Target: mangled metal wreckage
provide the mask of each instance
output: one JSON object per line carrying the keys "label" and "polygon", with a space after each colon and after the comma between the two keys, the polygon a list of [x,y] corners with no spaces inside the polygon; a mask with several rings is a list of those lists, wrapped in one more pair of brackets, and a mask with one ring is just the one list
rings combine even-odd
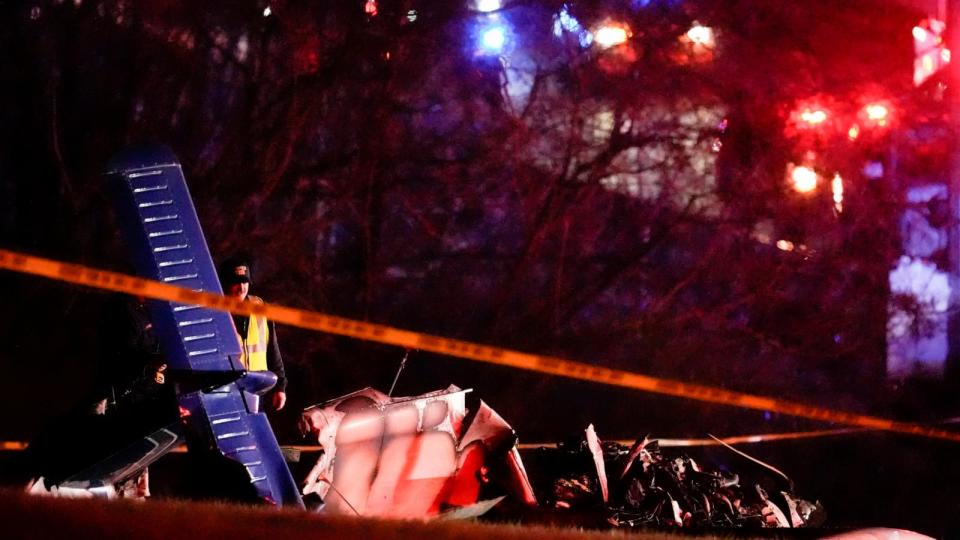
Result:
{"label": "mangled metal wreckage", "polygon": [[762,478],[770,490],[770,494],[758,482],[751,486],[738,474],[729,470],[719,470],[679,452],[666,453],[657,441],[645,437],[628,446],[615,442],[601,442],[591,424],[583,436],[560,444],[553,448],[540,448],[538,460],[549,472],[536,487],[543,505],[565,511],[586,512],[614,527],[627,528],[650,526],[710,529],[749,528],[807,528],[820,526],[825,518],[823,506],[798,498],[794,493],[793,482],[779,470],[734,450],[773,474],[749,475],[758,480]]}
{"label": "mangled metal wreckage", "polygon": [[[526,504],[536,505],[536,499],[520,457],[513,429],[491,408],[481,400],[476,411],[468,411],[465,405],[465,391],[451,385],[448,389],[418,396],[392,398],[371,387],[304,410],[300,429],[316,437],[324,451],[305,480],[304,495],[315,494],[324,500],[324,512],[404,518],[436,516],[445,510],[473,506],[489,486]],[[481,512],[497,501],[480,502],[475,511]]]}

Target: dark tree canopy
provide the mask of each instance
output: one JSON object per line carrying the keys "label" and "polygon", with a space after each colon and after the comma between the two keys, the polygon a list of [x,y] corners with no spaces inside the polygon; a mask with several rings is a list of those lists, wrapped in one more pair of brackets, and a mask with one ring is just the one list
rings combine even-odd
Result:
{"label": "dark tree canopy", "polygon": [[[124,255],[110,218],[101,173],[108,157],[126,145],[147,141],[168,143],[180,157],[212,250],[218,259],[242,249],[254,254],[255,291],[270,301],[475,341],[563,356],[628,370],[860,410],[875,410],[884,367],[889,267],[898,255],[896,190],[861,176],[862,161],[890,146],[885,134],[847,142],[845,133],[812,135],[792,128],[791,111],[817,95],[853,112],[862,96],[873,93],[909,106],[913,13],[875,1],[509,1],[497,15],[514,29],[502,57],[477,52],[478,26],[489,17],[460,2],[378,1],[376,17],[364,12],[364,2],[279,2],[243,1],[206,9],[186,0],[0,3],[3,146],[0,152],[0,238],[5,247],[125,271]],[[618,405],[629,395],[577,384],[415,354],[398,390],[413,393],[455,384],[476,388],[519,427],[541,436],[561,435],[543,421],[554,403],[560,412],[624,419],[632,414]],[[53,358],[50,369],[78,377],[96,349],[84,320],[97,294],[5,275],[11,297],[25,306],[9,358]],[[388,386],[402,351],[281,327],[294,402],[303,406],[364,385]],[[828,189],[802,197],[785,181],[785,171],[813,150],[828,173],[848,178],[844,212],[836,212]],[[619,20],[632,30],[628,43],[614,47],[582,46],[580,30]],[[716,42],[706,47],[685,36],[695,21],[714,29]],[[694,418],[672,425],[699,434],[704,429]],[[43,340],[60,333],[70,336],[70,348]],[[73,383],[52,382],[67,395],[80,394]],[[21,366],[28,379],[48,378]],[[650,417],[668,419],[676,413],[665,410]]]}

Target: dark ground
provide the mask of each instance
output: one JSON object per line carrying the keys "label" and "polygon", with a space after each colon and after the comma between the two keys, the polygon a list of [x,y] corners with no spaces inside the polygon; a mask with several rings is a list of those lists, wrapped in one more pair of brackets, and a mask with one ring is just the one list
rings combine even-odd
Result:
{"label": "dark ground", "polygon": [[[569,529],[449,522],[388,521],[382,520],[322,517],[306,512],[245,507],[220,503],[188,503],[173,501],[145,504],[127,501],[106,504],[101,501],[33,498],[18,494],[0,492],[0,519],[6,523],[3,539],[58,539],[67,537],[77,540],[93,540],[134,538],[138,540],[167,540],[171,538],[218,539],[324,540],[329,539],[405,539],[416,538],[469,540],[491,538],[508,540],[555,539],[562,540],[611,538],[610,534],[592,533]],[[669,539],[677,536],[663,533],[647,533],[630,538],[651,539]]]}

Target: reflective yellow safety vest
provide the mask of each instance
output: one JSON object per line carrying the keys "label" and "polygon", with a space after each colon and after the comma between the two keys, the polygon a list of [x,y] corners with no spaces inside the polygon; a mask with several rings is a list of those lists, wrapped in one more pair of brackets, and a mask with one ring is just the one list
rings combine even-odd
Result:
{"label": "reflective yellow safety vest", "polygon": [[[246,336],[242,342],[241,363],[247,371],[267,371],[267,348],[269,341],[269,327],[266,317],[251,314],[249,318]],[[247,296],[248,301],[259,304],[265,303],[261,298],[254,296]]]}

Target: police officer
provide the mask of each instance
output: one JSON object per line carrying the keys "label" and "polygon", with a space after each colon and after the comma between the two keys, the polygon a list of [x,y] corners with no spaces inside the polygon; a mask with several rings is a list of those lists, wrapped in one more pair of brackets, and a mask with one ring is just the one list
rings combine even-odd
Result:
{"label": "police officer", "polygon": [[[277,375],[277,383],[271,392],[270,401],[274,410],[279,411],[286,405],[286,378],[274,323],[259,315],[234,315],[233,319],[242,345],[241,362],[246,370],[253,371],[270,371]],[[241,257],[232,257],[222,263],[219,272],[225,295],[244,301],[262,304],[261,298],[249,294],[251,282],[251,274],[249,262]]]}

